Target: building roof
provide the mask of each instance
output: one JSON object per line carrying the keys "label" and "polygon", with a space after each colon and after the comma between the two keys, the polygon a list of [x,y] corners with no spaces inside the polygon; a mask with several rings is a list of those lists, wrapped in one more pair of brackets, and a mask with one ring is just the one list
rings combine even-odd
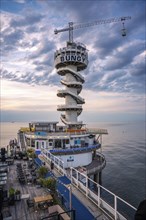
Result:
{"label": "building roof", "polygon": [[50,121],[47,122],[39,121],[37,122],[30,122],[30,124],[38,125],[42,125],[53,124],[57,124],[58,122],[57,121],[53,121],[49,122]]}

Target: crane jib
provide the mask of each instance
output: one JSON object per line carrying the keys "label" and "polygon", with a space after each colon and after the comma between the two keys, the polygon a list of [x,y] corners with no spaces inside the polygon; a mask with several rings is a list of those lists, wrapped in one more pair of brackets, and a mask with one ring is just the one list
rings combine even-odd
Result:
{"label": "crane jib", "polygon": [[[55,29],[54,32],[56,34],[61,33],[59,32],[69,31],[69,42],[71,42],[72,44],[73,40],[73,30],[77,29],[90,27],[92,26],[104,24],[116,22],[123,22],[127,20],[131,19],[131,16],[124,16],[126,17],[122,17],[107,19],[103,19],[87,23],[85,23],[74,25],[74,23],[73,22],[69,22],[69,26],[65,28],[59,29],[60,30]],[[123,35],[122,33],[122,36],[126,36],[125,32]]]}

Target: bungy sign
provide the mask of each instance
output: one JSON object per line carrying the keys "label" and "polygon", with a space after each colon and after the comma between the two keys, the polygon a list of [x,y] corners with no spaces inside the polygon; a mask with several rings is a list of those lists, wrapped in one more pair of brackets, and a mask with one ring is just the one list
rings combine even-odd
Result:
{"label": "bungy sign", "polygon": [[84,62],[82,63],[86,62],[87,59],[86,56],[82,55],[84,56],[78,55],[64,55],[66,56],[61,56],[60,58],[61,62],[75,61],[76,62]]}

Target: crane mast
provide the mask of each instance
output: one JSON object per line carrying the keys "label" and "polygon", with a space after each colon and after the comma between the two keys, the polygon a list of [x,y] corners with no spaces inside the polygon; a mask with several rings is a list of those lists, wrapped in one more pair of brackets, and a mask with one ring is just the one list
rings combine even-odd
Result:
{"label": "crane mast", "polygon": [[82,28],[90,27],[92,26],[104,24],[116,22],[121,22],[123,23],[122,36],[126,36],[126,30],[124,26],[124,21],[127,20],[131,19],[131,17],[129,16],[125,17],[120,17],[116,18],[104,19],[99,20],[88,23],[84,23],[76,25],[75,26],[73,22],[69,22],[68,25],[68,27],[64,28],[57,30],[59,29],[55,29],[54,32],[56,34],[61,33],[59,32],[69,31],[69,42],[72,43],[73,43],[73,30],[79,29]]}

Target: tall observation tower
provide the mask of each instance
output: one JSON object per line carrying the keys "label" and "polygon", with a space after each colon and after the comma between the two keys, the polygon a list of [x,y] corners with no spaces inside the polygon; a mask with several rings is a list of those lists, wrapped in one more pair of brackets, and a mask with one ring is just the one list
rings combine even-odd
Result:
{"label": "tall observation tower", "polygon": [[78,121],[78,116],[81,114],[82,110],[82,106],[85,102],[83,98],[79,95],[82,89],[82,84],[84,83],[84,79],[82,75],[79,72],[82,70],[86,69],[88,64],[88,54],[85,45],[81,44],[82,43],[67,42],[67,46],[56,51],[55,54],[55,66],[59,75],[62,76],[61,83],[65,86],[65,90],[60,90],[57,92],[57,96],[65,98],[65,104],[63,105],[59,105],[57,108],[58,111],[62,111],[66,113],[65,114],[61,114],[61,121],[70,129],[80,129],[83,125],[82,121]]}
{"label": "tall observation tower", "polygon": [[73,40],[73,30],[79,29],[82,28],[87,28],[91,26],[104,24],[109,23],[118,22],[122,22],[123,26],[122,30],[122,37],[126,36],[126,30],[124,25],[124,21],[127,20],[131,19],[130,15],[129,17],[123,17],[107,19],[103,19],[88,23],[79,24],[74,26],[73,22],[69,22],[69,26],[65,28],[59,30],[55,29],[54,33],[57,34],[61,32],[68,31],[69,33],[69,40],[66,47],[56,51],[55,54],[55,66],[59,75],[63,76],[61,83],[65,86],[65,90],[59,90],[57,94],[60,97],[64,97],[65,99],[65,104],[60,106],[58,106],[57,110],[59,111],[63,111],[66,113],[61,115],[61,119],[64,124],[70,129],[79,129],[83,126],[82,121],[78,121],[78,116],[81,114],[82,110],[82,106],[85,102],[83,98],[79,96],[80,93],[82,89],[82,84],[84,83],[84,79],[80,73],[78,72],[85,69],[86,69],[88,64],[88,54],[86,48],[83,44],[79,43],[75,43]]}

